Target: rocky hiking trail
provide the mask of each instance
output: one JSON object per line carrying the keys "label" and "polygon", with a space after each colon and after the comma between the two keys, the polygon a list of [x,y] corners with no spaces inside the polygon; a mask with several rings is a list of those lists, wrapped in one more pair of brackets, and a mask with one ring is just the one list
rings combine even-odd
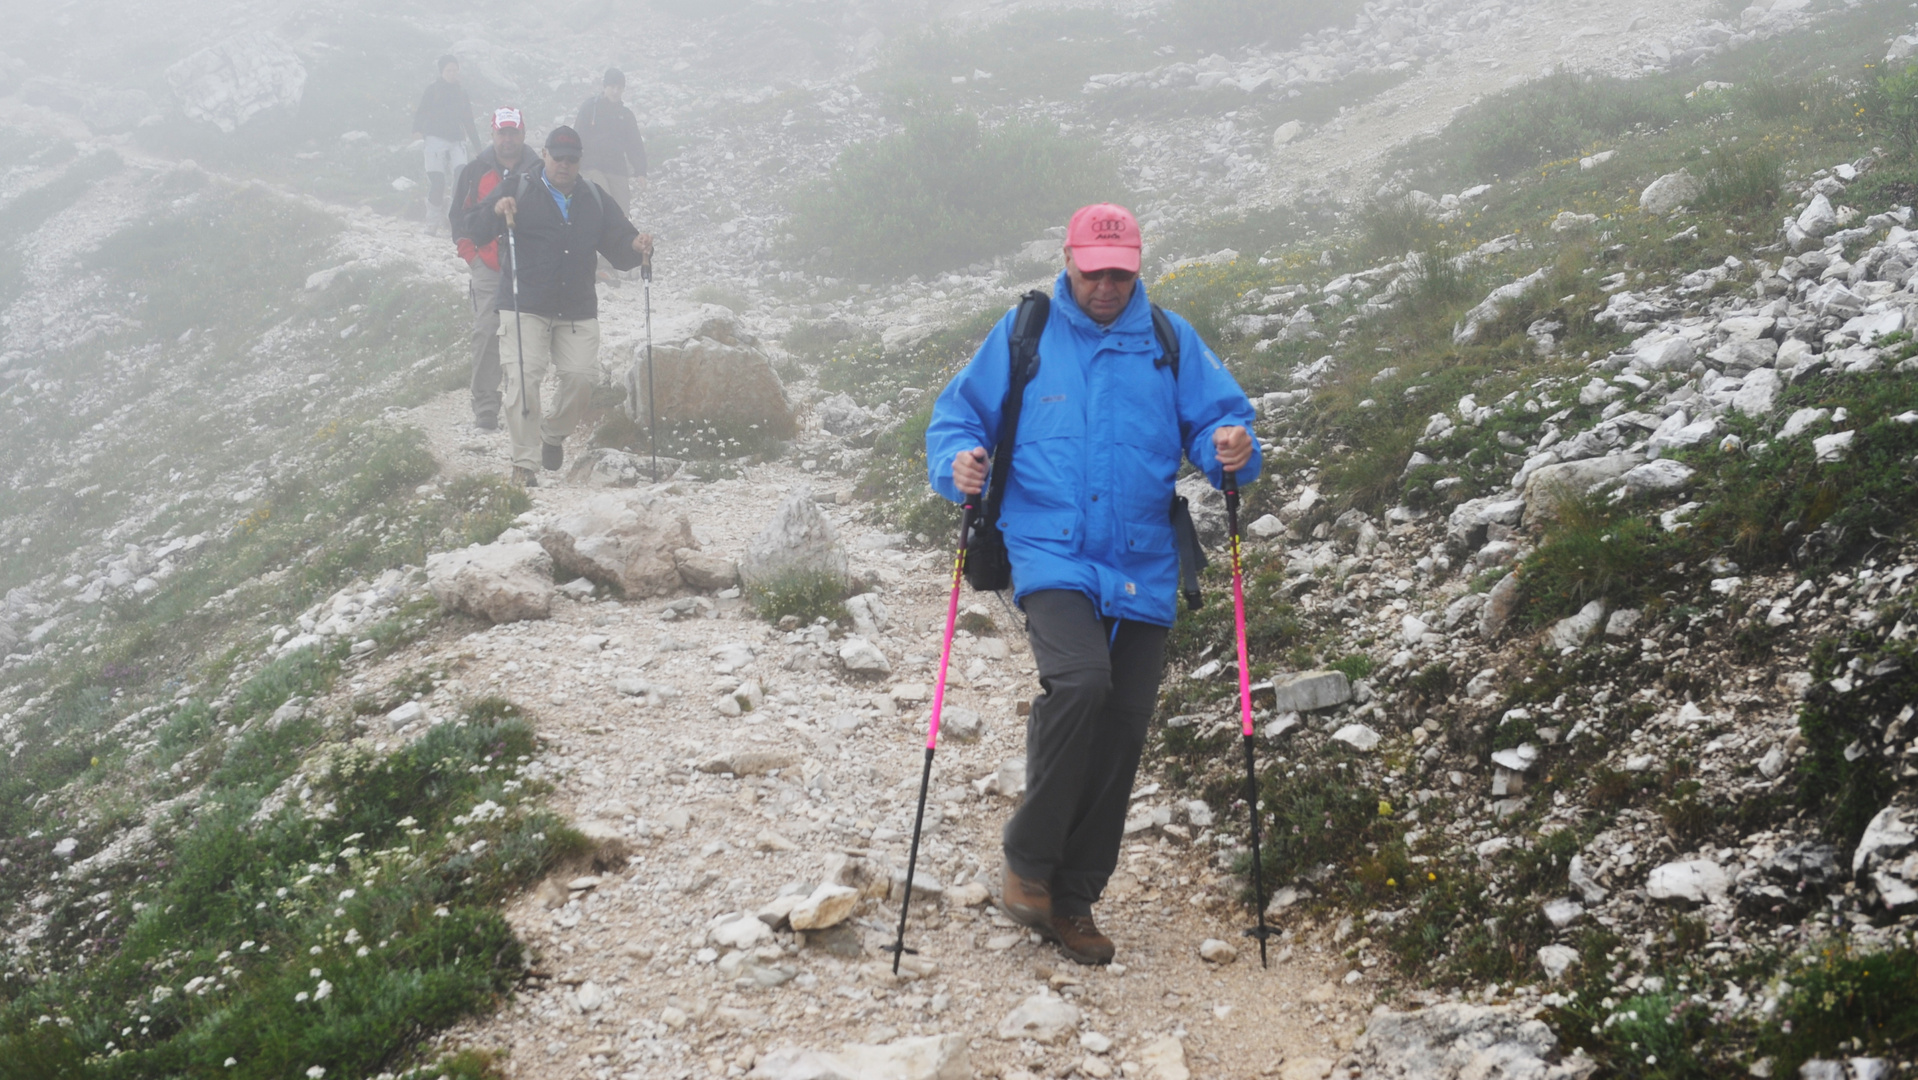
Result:
{"label": "rocky hiking trail", "polygon": [[[844,672],[833,641],[823,656],[809,634],[781,632],[756,618],[735,590],[629,600],[561,587],[548,618],[438,634],[357,674],[369,686],[407,670],[437,669],[453,677],[424,705],[450,715],[457,699],[502,694],[536,716],[558,809],[601,844],[597,864],[557,876],[509,907],[511,922],[535,951],[534,974],[499,1014],[448,1033],[447,1044],[510,1049],[504,1068],[515,1076],[815,1076],[801,1060],[781,1065],[781,1047],[825,1051],[915,1036],[959,1036],[928,1060],[966,1056],[979,1075],[1206,1076],[1322,1075],[1355,1034],[1373,993],[1304,925],[1275,942],[1269,971],[1239,934],[1250,915],[1231,897],[1238,884],[1203,856],[1207,814],[1176,808],[1179,826],[1151,828],[1152,810],[1174,810],[1147,777],[1134,798],[1140,822],[1099,916],[1120,945],[1119,965],[1081,968],[1010,922],[986,900],[999,869],[998,829],[1014,805],[997,786],[1022,782],[1023,722],[1015,705],[1038,690],[1025,639],[998,601],[968,594],[964,602],[999,626],[999,636],[960,636],[948,696],[948,730],[976,728],[976,742],[945,738],[936,762],[908,943],[920,950],[894,979],[885,952],[897,922],[896,880],[902,880],[945,605],[948,555],[904,550],[799,468],[783,462],[750,467],[740,479],[642,488],[650,517],[685,514],[703,551],[737,559],[782,501],[810,489],[848,552],[854,577],[876,583],[866,630],[891,671],[870,677]],[[462,393],[450,393],[394,419],[423,427],[448,473],[506,470],[505,436],[472,428]],[[636,497],[547,475],[520,527],[529,535],[595,499]],[[796,935],[776,913],[832,882],[850,884],[858,899],[832,928]],[[1237,961],[1200,958],[1208,938],[1233,944]],[[867,1075],[933,1076],[902,1059]]]}

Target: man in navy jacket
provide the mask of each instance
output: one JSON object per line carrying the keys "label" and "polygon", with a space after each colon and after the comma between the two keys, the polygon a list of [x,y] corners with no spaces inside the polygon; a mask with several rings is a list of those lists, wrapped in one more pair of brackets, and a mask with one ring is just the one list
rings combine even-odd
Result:
{"label": "man in navy jacket", "polygon": [[[1165,641],[1176,611],[1178,556],[1170,512],[1182,456],[1219,486],[1228,470],[1243,484],[1257,478],[1262,456],[1249,432],[1254,410],[1235,380],[1184,319],[1169,316],[1180,344],[1180,366],[1162,365],[1149,301],[1139,279],[1141,244],[1137,220],[1123,207],[1100,203],[1073,216],[1035,375],[1025,388],[1000,524],[1012,566],[1015,600],[1023,609],[1043,691],[1029,713],[1026,799],[1004,830],[1004,905],[1009,914],[1049,937],[1078,963],[1107,964],[1115,951],[1090,914],[1117,862],[1126,811],[1163,669]],[[984,490],[1010,378],[1010,313],[937,399],[927,435],[930,480],[943,497],[959,502]]]}
{"label": "man in navy jacket", "polygon": [[[509,215],[518,220],[495,302],[500,314],[500,354],[503,370],[503,406],[512,444],[514,480],[535,487],[537,466],[556,471],[564,462],[563,445],[584,416],[596,375],[599,340],[595,258],[602,255],[620,270],[636,267],[652,250],[652,236],[639,233],[608,194],[578,174],[582,143],[576,131],[562,125],[547,135],[541,170],[500,185],[466,215],[464,235],[481,245],[505,235]],[[549,366],[557,372],[559,387],[551,412],[540,410],[541,384]]]}

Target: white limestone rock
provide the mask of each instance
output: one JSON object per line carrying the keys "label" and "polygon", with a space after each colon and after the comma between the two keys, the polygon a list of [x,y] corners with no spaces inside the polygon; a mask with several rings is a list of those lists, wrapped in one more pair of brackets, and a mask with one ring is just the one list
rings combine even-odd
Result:
{"label": "white limestone rock", "polygon": [[507,544],[476,545],[457,551],[428,555],[426,566],[428,588],[445,608],[471,614],[495,623],[549,618],[555,590],[551,556],[538,542],[524,541]]}
{"label": "white limestone rock", "polygon": [[997,1038],[1009,1041],[1028,1039],[1044,1044],[1059,1044],[1076,1033],[1081,1020],[1081,1011],[1063,999],[1042,992],[1029,997],[998,1023]]}
{"label": "white limestone rock", "polygon": [[1646,893],[1653,900],[1701,904],[1723,900],[1731,884],[1730,876],[1718,863],[1709,859],[1693,859],[1668,863],[1653,869],[1647,880]]}

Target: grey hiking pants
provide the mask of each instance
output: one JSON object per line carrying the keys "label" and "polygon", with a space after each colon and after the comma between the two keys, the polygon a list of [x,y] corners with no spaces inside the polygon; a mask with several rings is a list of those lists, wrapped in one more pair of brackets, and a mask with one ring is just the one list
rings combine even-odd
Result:
{"label": "grey hiking pants", "polygon": [[1033,702],[1027,728],[1027,785],[1023,803],[1003,830],[1006,864],[1021,877],[1050,882],[1055,915],[1087,915],[1102,893],[1117,864],[1131,792],[1162,675],[1167,628],[1139,622],[1101,619],[1088,596],[1070,590],[1045,590],[1027,595],[1022,604],[1043,691]]}
{"label": "grey hiking pants", "polygon": [[476,420],[497,420],[502,401],[499,316],[496,299],[501,273],[487,266],[483,260],[476,258],[470,264],[470,296],[474,317],[472,332],[473,361],[470,391],[473,414]]}

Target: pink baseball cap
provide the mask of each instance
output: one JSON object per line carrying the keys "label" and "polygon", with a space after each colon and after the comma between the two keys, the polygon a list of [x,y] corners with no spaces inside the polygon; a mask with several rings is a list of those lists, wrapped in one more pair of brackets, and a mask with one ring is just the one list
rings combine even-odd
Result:
{"label": "pink baseball cap", "polygon": [[523,118],[519,109],[511,107],[502,107],[495,110],[493,115],[492,126],[494,130],[498,130],[510,128],[524,130]]}
{"label": "pink baseball cap", "polygon": [[1141,267],[1141,237],[1138,222],[1129,210],[1116,204],[1102,203],[1084,207],[1073,215],[1068,226],[1065,246],[1072,251],[1074,263],[1083,272],[1118,269],[1137,274]]}

